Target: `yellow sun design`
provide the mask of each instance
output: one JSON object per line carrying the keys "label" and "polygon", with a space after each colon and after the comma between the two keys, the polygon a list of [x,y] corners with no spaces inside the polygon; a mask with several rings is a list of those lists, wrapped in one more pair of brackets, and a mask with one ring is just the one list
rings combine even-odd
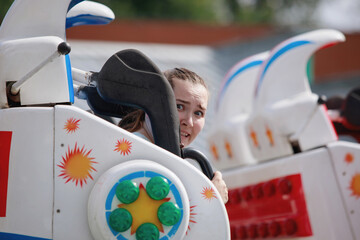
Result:
{"label": "yellow sun design", "polygon": [[67,120],[64,126],[64,128],[67,132],[68,133],[72,133],[76,131],[78,128],[79,130],[79,123],[80,119],[77,119],[71,118]]}
{"label": "yellow sun design", "polygon": [[192,205],[194,206],[190,206],[190,217],[189,221],[188,230],[186,232],[187,235],[190,230],[191,230],[190,225],[191,223],[195,223],[193,224],[197,223],[195,220],[195,216],[198,214],[194,212],[194,211],[196,207],[196,205]]}
{"label": "yellow sun design", "polygon": [[210,201],[211,200],[214,198],[217,198],[215,194],[215,191],[210,187],[211,188],[204,187],[202,192],[200,193],[203,195],[204,199],[206,199]]}
{"label": "yellow sun design", "polygon": [[131,234],[134,234],[140,225],[144,223],[152,223],[157,227],[160,232],[164,232],[163,226],[157,216],[157,211],[161,204],[170,200],[170,198],[165,198],[161,200],[155,200],[148,196],[144,187],[141,183],[139,187],[139,191],[140,190],[138,199],[132,203],[128,204],[119,204],[118,207],[123,208],[127,210],[131,213],[133,221],[131,227]]}
{"label": "yellow sun design", "polygon": [[62,157],[63,160],[58,167],[62,168],[61,173],[58,177],[63,177],[63,179],[66,179],[66,183],[70,181],[75,182],[76,187],[79,183],[82,188],[83,183],[87,183],[87,178],[93,179],[90,173],[96,170],[92,165],[98,162],[92,161],[95,158],[88,157],[92,150],[88,151],[84,149],[84,145],[81,150],[80,150],[76,142],[74,149],[70,150],[69,146],[65,157]]}
{"label": "yellow sun design", "polygon": [[115,147],[114,151],[120,152],[124,156],[129,154],[130,152],[131,154],[132,143],[129,141],[125,139],[121,139],[123,140],[118,140]]}
{"label": "yellow sun design", "polygon": [[360,173],[356,173],[352,178],[350,185],[350,187],[349,187],[352,192],[352,196],[355,196],[357,199],[360,198]]}
{"label": "yellow sun design", "polygon": [[353,162],[354,161],[354,157],[353,154],[349,153],[348,152],[345,156],[345,162],[349,164]]}

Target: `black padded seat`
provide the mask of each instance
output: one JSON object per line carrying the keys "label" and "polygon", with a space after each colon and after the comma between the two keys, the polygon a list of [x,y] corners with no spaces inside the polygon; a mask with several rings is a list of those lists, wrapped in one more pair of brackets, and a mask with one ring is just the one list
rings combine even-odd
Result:
{"label": "black padded seat", "polygon": [[99,94],[96,87],[92,86],[82,86],[80,90],[82,94],[86,96],[87,103],[90,108],[96,115],[109,116],[111,117],[122,118],[129,113],[137,109],[134,107],[127,106],[108,102],[103,99]]}
{"label": "black padded seat", "polygon": [[93,76],[96,82],[96,88],[98,95],[94,93],[94,89],[87,89],[91,94],[87,96],[89,104],[93,111],[99,114],[121,117],[133,109],[138,108],[144,110],[148,115],[150,119],[154,137],[155,144],[181,157],[180,145],[179,126],[179,121],[174,94],[170,84],[161,72],[153,62],[138,50],[129,49],[118,52],[109,58],[100,71]]}

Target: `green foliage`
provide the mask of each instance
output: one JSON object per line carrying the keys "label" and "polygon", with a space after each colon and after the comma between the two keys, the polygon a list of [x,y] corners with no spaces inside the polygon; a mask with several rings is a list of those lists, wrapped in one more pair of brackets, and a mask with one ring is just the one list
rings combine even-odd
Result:
{"label": "green foliage", "polygon": [[232,22],[244,23],[248,24],[249,23],[266,23],[271,22],[273,14],[273,10],[266,0],[254,0],[249,4],[239,4],[237,0],[225,0],[228,2],[228,6],[231,11],[233,18]]}
{"label": "green foliage", "polygon": [[208,21],[216,21],[216,16],[213,5],[213,0],[197,0],[195,1],[183,0],[113,0],[101,0],[97,1],[106,5],[112,9],[115,13],[117,19],[135,19],[156,19],[177,20]]}
{"label": "green foliage", "polygon": [[[307,20],[316,6],[319,0],[232,0],[93,0],[102,3],[113,10],[117,19],[149,19],[172,20],[180,20],[213,23],[238,23],[245,24],[268,23],[272,23],[276,21],[277,16],[281,16],[281,13],[290,9],[304,9],[300,15],[303,19]],[[0,20],[2,20],[10,6],[13,0],[1,0],[0,16]]]}
{"label": "green foliage", "polygon": [[[93,0],[107,6],[113,10],[117,19],[151,19],[174,20],[183,20],[205,22],[216,22],[217,20],[215,10],[213,4],[214,0],[192,0],[194,1],[186,0]],[[1,22],[13,1],[13,0],[1,0],[0,17]]]}
{"label": "green foliage", "polygon": [[0,6],[0,21],[1,23],[4,16],[5,16],[13,1],[14,0],[0,0],[1,3],[0,4],[1,8]]}

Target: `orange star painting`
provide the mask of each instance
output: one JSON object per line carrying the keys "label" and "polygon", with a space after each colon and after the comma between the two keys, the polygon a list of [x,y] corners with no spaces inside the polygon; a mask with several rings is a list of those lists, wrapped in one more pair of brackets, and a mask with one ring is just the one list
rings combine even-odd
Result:
{"label": "orange star painting", "polygon": [[345,156],[345,159],[344,159],[346,163],[351,164],[349,163],[353,163],[354,159],[354,158],[353,154],[349,153],[348,152]]}
{"label": "orange star painting", "polygon": [[61,173],[59,176],[66,180],[65,184],[70,181],[75,182],[76,187],[79,183],[82,188],[84,183],[86,184],[89,177],[92,181],[93,179],[90,173],[97,170],[92,165],[98,163],[92,160],[95,158],[89,157],[92,150],[87,151],[83,146],[81,150],[76,143],[74,149],[70,149],[68,146],[68,150],[65,156],[62,157],[62,162],[56,166],[62,168]]}
{"label": "orange star painting", "polygon": [[352,194],[351,195],[356,197],[358,200],[360,197],[360,173],[356,173],[352,178],[351,182],[350,183],[350,187],[349,187],[352,192]]}
{"label": "orange star painting", "polygon": [[217,149],[215,145],[213,144],[211,147],[211,151],[213,155],[216,160],[219,160],[219,157]]}
{"label": "orange star painting", "polygon": [[203,198],[209,200],[209,201],[215,198],[215,199],[217,198],[215,194],[215,191],[210,187],[211,188],[204,187],[202,192],[201,193],[203,196]]}
{"label": "orange star painting", "polygon": [[186,232],[186,236],[191,229],[190,226],[191,223],[195,223],[193,224],[198,223],[195,220],[195,216],[198,214],[196,213],[195,212],[196,205],[192,205],[194,206],[190,206],[190,218],[188,228]]}
{"label": "orange star painting", "polygon": [[259,147],[259,145],[256,132],[251,128],[249,129],[251,129],[250,132],[250,136],[252,140],[255,147]]}
{"label": "orange star painting", "polygon": [[268,138],[269,142],[271,146],[274,146],[274,141],[272,132],[268,126],[266,126],[266,135]]}
{"label": "orange star painting", "polygon": [[66,121],[66,122],[64,126],[64,128],[67,132],[68,133],[74,133],[78,128],[79,130],[79,125],[80,119],[70,118]]}
{"label": "orange star painting", "polygon": [[225,148],[227,152],[229,158],[232,158],[233,156],[231,144],[227,141],[225,143]]}
{"label": "orange star painting", "polygon": [[127,155],[131,153],[132,143],[129,141],[125,139],[121,139],[123,140],[118,140],[115,147],[114,151],[119,152],[123,155]]}

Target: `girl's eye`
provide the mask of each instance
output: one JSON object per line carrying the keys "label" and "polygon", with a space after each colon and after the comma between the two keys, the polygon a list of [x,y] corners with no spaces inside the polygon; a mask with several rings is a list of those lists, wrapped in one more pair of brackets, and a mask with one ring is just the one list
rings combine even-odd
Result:
{"label": "girl's eye", "polygon": [[177,104],[177,109],[179,110],[183,110],[184,108],[185,107],[181,104]]}
{"label": "girl's eye", "polygon": [[204,113],[201,111],[196,111],[194,114],[199,117],[203,117]]}

